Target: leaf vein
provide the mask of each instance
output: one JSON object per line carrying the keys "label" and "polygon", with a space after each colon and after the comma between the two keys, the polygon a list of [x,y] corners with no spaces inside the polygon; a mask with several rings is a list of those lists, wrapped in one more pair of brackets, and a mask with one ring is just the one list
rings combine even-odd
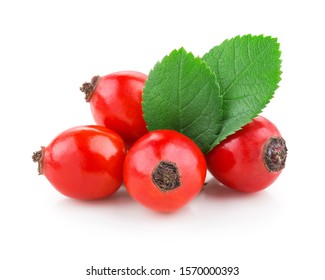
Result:
{"label": "leaf vein", "polygon": [[259,53],[259,55],[253,60],[240,72],[238,76],[237,77],[237,73],[235,77],[235,78],[230,84],[224,91],[224,95],[228,94],[227,93],[236,82],[236,80],[242,76],[248,71],[249,71],[250,67],[255,63],[271,48],[272,48],[272,45],[269,45],[269,46]]}

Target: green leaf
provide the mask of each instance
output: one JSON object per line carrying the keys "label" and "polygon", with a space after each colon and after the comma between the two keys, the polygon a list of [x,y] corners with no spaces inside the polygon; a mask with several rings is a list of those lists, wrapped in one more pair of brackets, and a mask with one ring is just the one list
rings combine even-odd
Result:
{"label": "green leaf", "polygon": [[160,129],[170,129],[178,131],[189,137],[199,146],[203,153],[209,152],[221,128],[222,108],[222,99],[220,95],[220,90],[214,74],[205,63],[199,58],[181,48],[173,51],[159,62],[155,66],[150,72],[144,88],[142,106],[145,120],[147,124],[149,131]]}
{"label": "green leaf", "polygon": [[280,69],[281,65],[279,45],[276,38],[259,36],[246,35],[242,37],[238,36],[229,40],[225,40],[222,44],[213,48],[206,54],[202,58],[214,72],[220,85],[221,93],[223,97],[223,111],[222,128],[219,135],[216,139],[214,145],[218,144],[228,136],[232,134],[256,117],[269,102],[278,86],[281,73]]}

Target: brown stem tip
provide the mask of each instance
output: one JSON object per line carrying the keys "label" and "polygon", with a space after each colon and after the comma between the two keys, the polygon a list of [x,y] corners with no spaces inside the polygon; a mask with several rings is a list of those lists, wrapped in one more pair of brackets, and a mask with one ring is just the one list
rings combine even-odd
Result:
{"label": "brown stem tip", "polygon": [[90,83],[87,82],[83,83],[81,87],[80,88],[81,91],[85,93],[85,99],[88,103],[90,101],[92,94],[100,78],[100,76],[98,75],[92,78]]}
{"label": "brown stem tip", "polygon": [[43,151],[44,147],[41,147],[41,150],[37,151],[33,153],[32,158],[33,161],[38,163],[38,174],[41,175],[43,174],[42,165],[43,155]]}
{"label": "brown stem tip", "polygon": [[181,185],[181,181],[180,180],[181,176],[177,167],[176,163],[162,160],[159,163],[155,168],[152,173],[151,178],[152,178],[152,182],[163,192],[167,192],[172,190],[175,189]]}
{"label": "brown stem tip", "polygon": [[264,147],[264,156],[263,160],[266,167],[270,172],[277,172],[281,170],[285,167],[285,164],[287,156],[287,149],[285,140],[281,137],[271,137],[266,143]]}

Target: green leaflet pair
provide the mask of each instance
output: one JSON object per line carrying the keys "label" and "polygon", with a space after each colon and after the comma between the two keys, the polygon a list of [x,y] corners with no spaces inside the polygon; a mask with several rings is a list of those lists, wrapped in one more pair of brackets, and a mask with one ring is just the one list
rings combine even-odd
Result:
{"label": "green leaflet pair", "polygon": [[150,72],[144,88],[142,105],[145,119],[149,130],[164,129],[170,129],[178,131],[189,137],[199,146],[203,153],[207,153],[214,147],[228,136],[232,134],[248,123],[262,111],[270,101],[281,79],[281,64],[279,44],[276,38],[261,36],[245,35],[226,40],[219,45],[214,47],[201,58],[195,56],[183,48],[173,51],[154,66]]}

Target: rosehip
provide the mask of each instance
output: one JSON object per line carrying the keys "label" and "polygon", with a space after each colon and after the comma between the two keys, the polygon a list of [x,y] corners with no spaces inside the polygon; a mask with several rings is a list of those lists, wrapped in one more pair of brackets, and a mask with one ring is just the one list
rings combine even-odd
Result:
{"label": "rosehip", "polygon": [[81,86],[80,90],[86,94],[86,101],[90,102],[91,111],[96,124],[107,127],[117,132],[124,140],[127,146],[129,146],[148,131],[146,125],[143,115],[141,103],[144,84],[147,78],[147,75],[133,71],[126,71],[122,72],[118,72],[103,76],[94,76],[90,83],[85,83]]}
{"label": "rosehip", "polygon": [[115,193],[122,183],[123,175],[123,165],[125,157],[125,146],[121,137],[113,131],[105,127],[92,125],[88,126],[81,126],[69,129],[58,135],[48,146],[33,154],[33,160],[39,164],[39,174],[43,174],[57,190],[66,196],[78,199],[97,199],[107,197]]}
{"label": "rosehip", "polygon": [[287,154],[287,149],[285,141],[281,136],[280,133],[274,124],[262,116],[258,116],[240,130],[227,138],[219,144],[211,151],[206,156],[208,169],[215,178],[225,185],[236,190],[244,192],[255,192],[264,189],[273,183],[277,179],[285,165]]}

